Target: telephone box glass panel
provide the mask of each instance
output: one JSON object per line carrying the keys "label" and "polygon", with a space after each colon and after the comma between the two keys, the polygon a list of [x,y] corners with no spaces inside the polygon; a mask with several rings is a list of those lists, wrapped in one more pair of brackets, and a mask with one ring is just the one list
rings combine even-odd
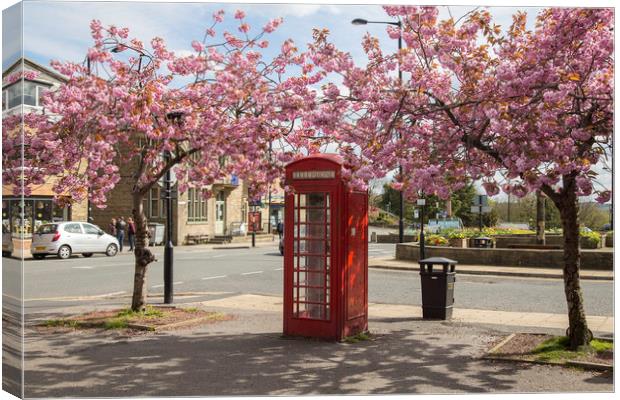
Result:
{"label": "telephone box glass panel", "polygon": [[330,197],[328,192],[314,192],[312,193],[296,193],[294,199],[294,235],[293,256],[294,260],[293,281],[293,316],[299,318],[329,320],[330,316],[329,300],[330,296]]}

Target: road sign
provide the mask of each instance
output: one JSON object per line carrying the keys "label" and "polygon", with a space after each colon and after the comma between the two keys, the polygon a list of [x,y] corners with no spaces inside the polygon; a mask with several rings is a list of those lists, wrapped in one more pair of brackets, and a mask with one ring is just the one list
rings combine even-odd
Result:
{"label": "road sign", "polygon": [[486,195],[477,195],[475,199],[474,200],[474,205],[477,206],[487,206],[488,204],[488,196]]}
{"label": "road sign", "polygon": [[414,218],[417,219],[419,218],[419,212],[416,208],[414,211]]}
{"label": "road sign", "polygon": [[486,206],[474,205],[476,206],[471,206],[470,211],[472,213],[477,213],[475,214],[482,213],[487,213],[491,212],[491,208],[490,206]]}
{"label": "road sign", "polygon": [[[176,187],[172,187],[170,193],[170,197],[172,200],[176,200],[178,197],[178,193],[176,189]],[[166,199],[166,192],[163,188],[161,191],[160,189],[160,198],[162,199]]]}

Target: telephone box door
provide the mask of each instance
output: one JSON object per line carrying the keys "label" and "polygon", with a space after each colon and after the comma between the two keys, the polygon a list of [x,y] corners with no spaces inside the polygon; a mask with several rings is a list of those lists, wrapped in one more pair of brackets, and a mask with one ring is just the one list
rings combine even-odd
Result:
{"label": "telephone box door", "polygon": [[312,191],[298,190],[287,195],[286,218],[294,224],[287,224],[285,235],[287,243],[286,249],[292,249],[292,252],[285,252],[285,263],[287,263],[285,278],[291,285],[284,285],[292,290],[292,297],[285,295],[285,314],[290,318],[286,318],[285,334],[305,334],[309,336],[334,337],[336,328],[333,306],[332,288],[334,284],[334,275],[332,270],[333,260],[332,226],[335,219],[332,210],[334,202],[334,189],[327,187],[323,188],[313,187]]}

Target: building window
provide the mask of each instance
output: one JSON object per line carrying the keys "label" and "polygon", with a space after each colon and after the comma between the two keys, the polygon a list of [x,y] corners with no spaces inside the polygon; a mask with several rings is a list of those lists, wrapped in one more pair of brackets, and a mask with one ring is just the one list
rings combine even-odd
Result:
{"label": "building window", "polygon": [[218,159],[219,164],[221,168],[225,167],[226,166],[228,161],[226,156],[219,156]]}
{"label": "building window", "polygon": [[70,207],[65,207],[61,208],[52,201],[51,197],[28,197],[23,199],[19,198],[3,197],[2,202],[2,215],[3,233],[11,232],[14,237],[19,237],[22,235],[26,238],[30,238],[33,232],[36,232],[41,225],[57,222],[71,220],[71,211]]}
{"label": "building window", "polygon": [[160,216],[160,206],[159,208],[160,202],[159,196],[160,192],[159,187],[156,186],[151,188],[150,193],[150,212],[149,214],[151,218]]}
{"label": "building window", "polygon": [[22,104],[32,106],[43,106],[42,96],[49,88],[49,86],[26,80],[20,80],[8,86],[3,92],[3,110],[11,109],[11,108],[16,107]]}
{"label": "building window", "polygon": [[22,102],[22,82],[18,81],[7,88],[8,94],[8,109],[19,106]]}
{"label": "building window", "polygon": [[34,83],[27,81],[23,81],[24,86],[24,90],[23,94],[24,98],[23,102],[25,105],[36,106],[37,104],[36,90],[36,86]]}
{"label": "building window", "polygon": [[188,221],[194,222],[201,221],[208,221],[208,200],[204,198],[208,189],[202,189],[190,188],[188,191]]}
{"label": "building window", "polygon": [[241,222],[246,223],[247,221],[247,201],[244,197],[242,200],[241,217]]}
{"label": "building window", "polygon": [[160,218],[165,216],[164,199],[161,198],[162,190],[158,185],[154,185],[150,190],[143,200],[143,209],[144,215],[148,218]]}
{"label": "building window", "polygon": [[37,106],[43,106],[43,95],[50,89],[47,87],[38,85],[36,88],[36,93],[37,95],[36,100]]}

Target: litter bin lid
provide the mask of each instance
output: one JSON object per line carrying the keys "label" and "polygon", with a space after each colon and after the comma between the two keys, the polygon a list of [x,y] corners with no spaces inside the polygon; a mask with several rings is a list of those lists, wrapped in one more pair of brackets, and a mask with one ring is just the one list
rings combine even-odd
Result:
{"label": "litter bin lid", "polygon": [[419,261],[420,264],[457,264],[457,261],[450,259],[442,257],[430,257]]}

